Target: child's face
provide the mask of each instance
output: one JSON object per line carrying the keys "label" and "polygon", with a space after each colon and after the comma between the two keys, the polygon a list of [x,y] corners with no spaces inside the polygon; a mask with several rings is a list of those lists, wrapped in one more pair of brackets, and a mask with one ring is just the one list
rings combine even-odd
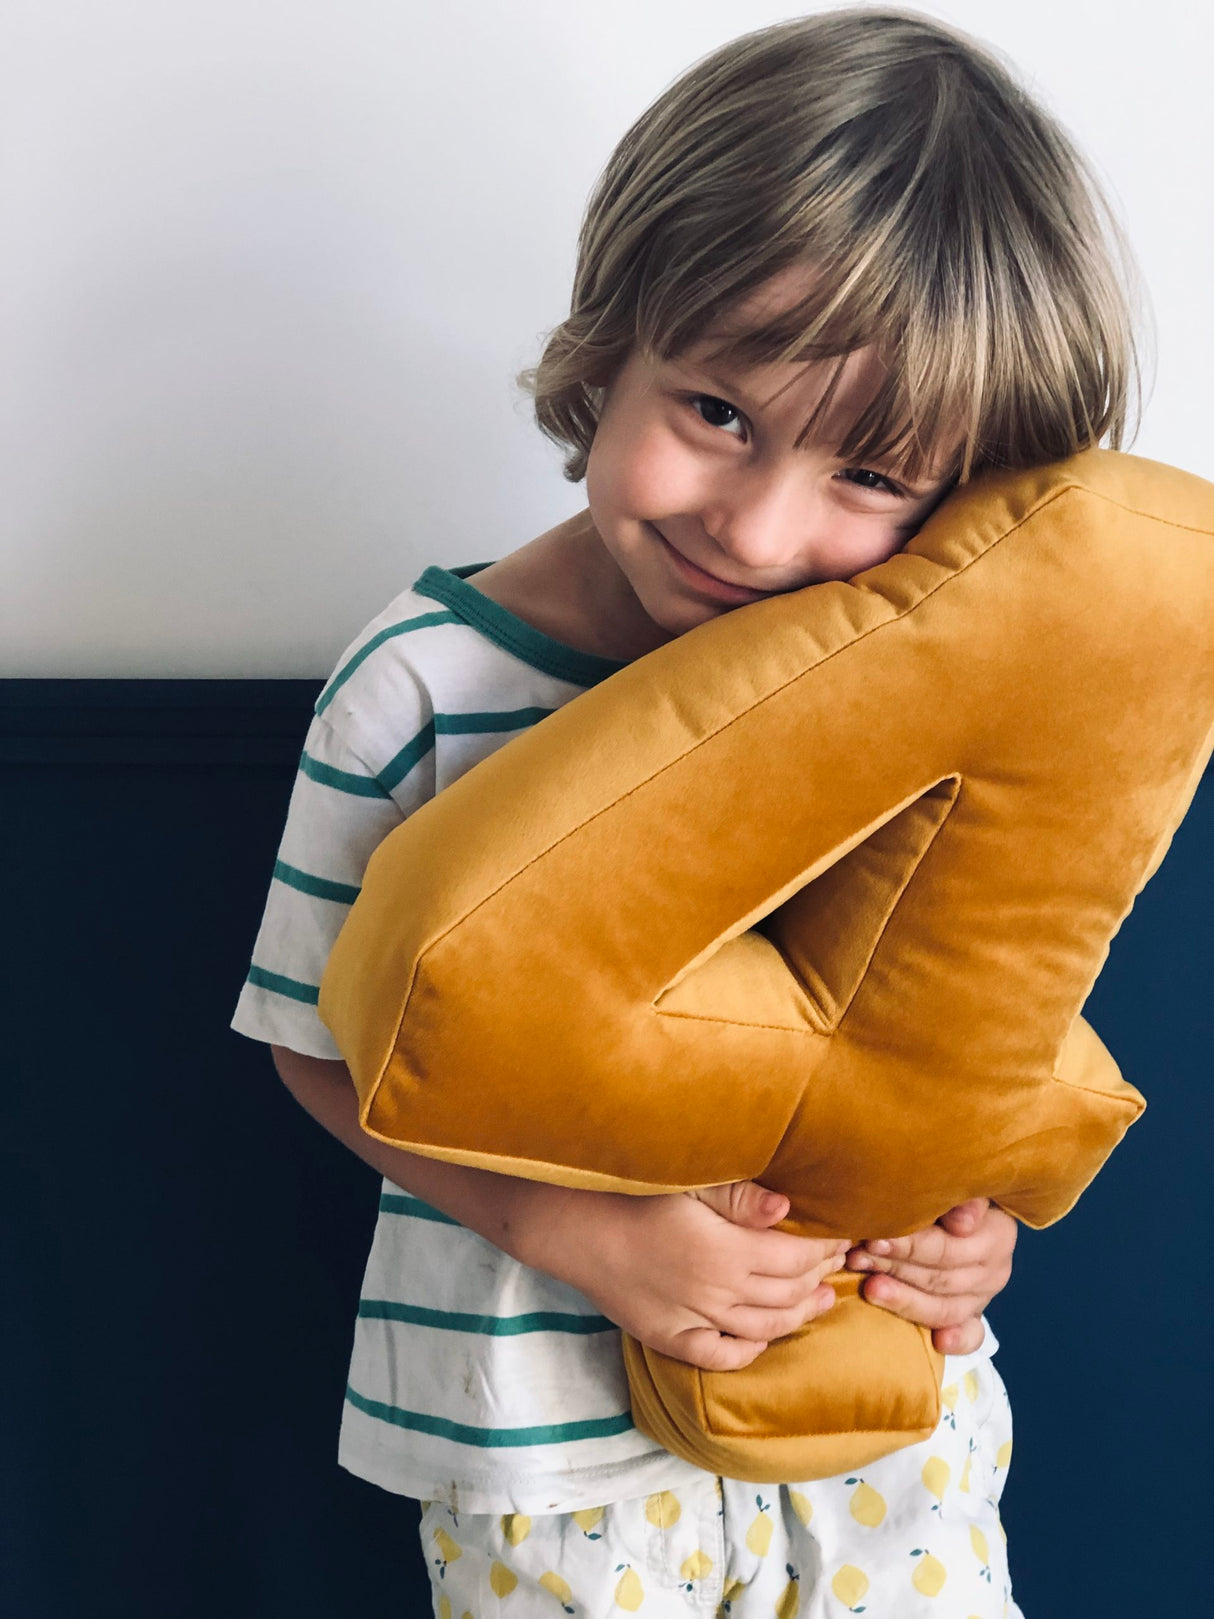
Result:
{"label": "child's face", "polygon": [[[744,603],[827,580],[846,579],[890,557],[914,534],[948,487],[948,476],[932,476],[910,487],[887,477],[883,465],[853,466],[837,458],[836,447],[879,383],[882,368],[873,348],[848,355],[833,401],[813,437],[799,450],[793,443],[829,380],[834,361],[764,365],[726,376],[703,366],[706,341],[681,359],[660,363],[633,353],[609,387],[589,456],[586,487],[591,519],[603,546],[647,619],[671,637]],[[742,315],[788,293],[787,272],[767,283],[742,306]]]}

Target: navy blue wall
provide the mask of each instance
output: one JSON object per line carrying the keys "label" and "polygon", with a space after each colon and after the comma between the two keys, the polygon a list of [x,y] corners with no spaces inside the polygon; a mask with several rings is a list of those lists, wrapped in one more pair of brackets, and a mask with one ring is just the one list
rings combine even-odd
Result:
{"label": "navy blue wall", "polygon": [[[267,1050],[227,1029],[254,938],[317,682],[272,681],[0,681],[0,742],[6,815],[9,1061],[2,1180],[11,1250],[4,1290],[1,1611],[27,1619],[247,1619],[407,1619],[430,1612],[413,1502],[382,1493],[336,1468],[336,1436],[359,1281],[375,1217],[378,1178],[314,1126],[276,1079]],[[1200,1479],[1211,1443],[1208,1385],[1210,1291],[1210,873],[1214,839],[1214,784],[1207,779],[1163,866],[1119,935],[1086,1012],[1151,1106],[1073,1215],[1050,1232],[1022,1234],[1012,1286],[991,1311],[1017,1419],[1017,1444],[1005,1501],[1013,1577],[1027,1619],[1205,1611],[1207,1575],[1194,1551],[1209,1532]]]}

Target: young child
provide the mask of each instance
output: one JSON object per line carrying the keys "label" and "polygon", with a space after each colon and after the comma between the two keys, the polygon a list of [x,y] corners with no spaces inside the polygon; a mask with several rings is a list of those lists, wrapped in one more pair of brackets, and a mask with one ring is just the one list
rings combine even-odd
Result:
{"label": "young child", "polygon": [[315,706],[235,1030],[271,1043],[279,1073],[303,1106],[386,1179],[358,1315],[338,1458],[355,1474],[423,1502],[421,1536],[438,1616],[673,1614],[1015,1616],[998,1510],[1011,1448],[1011,1419],[982,1310],[1009,1277],[1015,1222],[978,1200],[912,1237],[848,1248],[846,1264],[883,1273],[865,1284],[869,1301],[930,1327],[945,1359],[942,1421],[933,1436],[845,1477],[762,1486],[712,1476],[665,1452],[632,1425],[618,1329],[697,1366],[737,1368],[826,1308],[845,1245],[777,1231],[788,1202],[749,1182],[651,1199],[548,1186],[400,1152],[360,1132],[351,1077],[315,1009],[322,969],[374,848],[404,817],[509,738],[635,658],[718,614],[770,594],[850,577],[896,553],[952,487],[984,467],[1040,464],[1123,434],[1134,353],[1114,226],[1080,157],[998,63],[963,35],[910,13],[846,9],[784,22],[731,41],[678,79],[626,133],[598,183],[582,227],[572,307],[527,378],[541,429],[567,448],[566,477],[586,481],[588,508],[498,562],[427,568],[348,646]]}

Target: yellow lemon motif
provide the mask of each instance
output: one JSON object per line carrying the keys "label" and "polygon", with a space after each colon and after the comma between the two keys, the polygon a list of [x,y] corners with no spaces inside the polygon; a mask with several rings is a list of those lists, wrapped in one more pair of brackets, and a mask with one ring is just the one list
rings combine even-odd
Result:
{"label": "yellow lemon motif", "polygon": [[508,1514],[501,1517],[501,1528],[506,1541],[513,1546],[518,1545],[528,1536],[533,1522],[529,1516],[521,1514]]}
{"label": "yellow lemon motif", "polygon": [[882,1496],[865,1482],[860,1481],[849,1501],[849,1509],[852,1517],[860,1524],[867,1527],[877,1527],[886,1515],[886,1504]]}
{"label": "yellow lemon motif", "polygon": [[947,1571],[944,1565],[928,1552],[924,1552],[917,1564],[912,1577],[912,1585],[923,1595],[932,1598],[939,1594],[947,1578]]}
{"label": "yellow lemon motif", "polygon": [[932,1456],[924,1463],[921,1474],[921,1481],[927,1489],[938,1501],[942,1501],[951,1473],[949,1465],[944,1459],[938,1456]]}
{"label": "yellow lemon motif", "polygon": [[970,1490],[970,1480],[972,1460],[972,1455],[967,1455],[959,1482],[959,1490],[968,1493]]}
{"label": "yellow lemon motif", "polygon": [[989,1564],[989,1555],[988,1544],[983,1533],[975,1524],[970,1524],[969,1530],[972,1547],[980,1562],[984,1565]]}
{"label": "yellow lemon motif", "polygon": [[490,1579],[490,1586],[496,1596],[505,1597],[511,1593],[518,1583],[517,1575],[499,1561],[495,1561],[491,1564]]}
{"label": "yellow lemon motif", "polygon": [[712,1559],[701,1550],[697,1549],[683,1561],[680,1571],[681,1578],[691,1581],[705,1578],[711,1571],[714,1565]]}
{"label": "yellow lemon motif", "polygon": [[661,1529],[672,1527],[681,1517],[681,1507],[676,1495],[670,1490],[648,1496],[646,1501],[645,1514],[648,1521],[653,1525]]}
{"label": "yellow lemon motif", "polygon": [[538,1584],[556,1597],[564,1605],[569,1604],[571,1597],[571,1590],[567,1583],[558,1575],[554,1572],[549,1571],[539,1575]]}
{"label": "yellow lemon motif", "polygon": [[571,1514],[573,1520],[589,1538],[601,1538],[600,1535],[592,1533],[604,1515],[605,1508],[601,1506],[595,1508],[576,1511]]}
{"label": "yellow lemon motif", "polygon": [[832,1578],[831,1587],[833,1594],[853,1612],[868,1591],[870,1582],[866,1574],[860,1569],[852,1565],[842,1565]]}
{"label": "yellow lemon motif", "polygon": [[1007,1468],[1010,1464],[1013,1447],[1013,1440],[1008,1438],[999,1448],[996,1457],[996,1466],[1000,1468]]}
{"label": "yellow lemon motif", "polygon": [[803,1526],[807,1526],[812,1518],[814,1509],[812,1503],[800,1492],[790,1489],[789,1494],[790,1502],[796,1515]]}
{"label": "yellow lemon motif", "polygon": [[615,1603],[626,1611],[635,1611],[640,1608],[644,1600],[644,1592],[642,1584],[635,1571],[630,1567],[625,1570],[617,1584],[614,1594]]}
{"label": "yellow lemon motif", "polygon": [[440,1595],[439,1602],[439,1619],[452,1619],[452,1611],[449,1599],[445,1593]]}
{"label": "yellow lemon motif", "polygon": [[789,1568],[790,1577],[776,1603],[774,1611],[775,1619],[796,1619],[800,1611],[799,1577]]}
{"label": "yellow lemon motif", "polygon": [[746,1544],[756,1557],[766,1557],[772,1543],[772,1522],[767,1515],[767,1508],[771,1502],[764,1501],[761,1496],[756,1496],[753,1503],[760,1511],[746,1532]]}
{"label": "yellow lemon motif", "polygon": [[954,1410],[957,1402],[958,1394],[958,1386],[954,1384],[941,1389],[941,1398],[943,1403],[950,1411]]}
{"label": "yellow lemon motif", "polygon": [[745,1542],[749,1550],[757,1556],[766,1556],[770,1548],[773,1530],[770,1518],[766,1516],[766,1508],[762,1506],[746,1533]]}
{"label": "yellow lemon motif", "polygon": [[1004,1544],[1007,1545],[1007,1534],[1000,1519],[996,1520],[998,1530]]}
{"label": "yellow lemon motif", "polygon": [[722,1598],[723,1603],[729,1603],[743,1588],[744,1582],[738,1578],[726,1580]]}
{"label": "yellow lemon motif", "polygon": [[977,1373],[971,1369],[964,1374],[963,1384],[966,1396],[971,1403],[977,1400],[980,1389],[980,1383]]}
{"label": "yellow lemon motif", "polygon": [[439,1527],[434,1532],[434,1538],[445,1561],[452,1562],[458,1559],[462,1554],[462,1550],[451,1538],[443,1528]]}

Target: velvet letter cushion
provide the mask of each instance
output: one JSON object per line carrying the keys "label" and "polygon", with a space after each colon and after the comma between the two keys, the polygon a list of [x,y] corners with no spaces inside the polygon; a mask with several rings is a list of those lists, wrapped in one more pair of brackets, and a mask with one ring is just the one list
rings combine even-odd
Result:
{"label": "velvet letter cushion", "polygon": [[[500,748],[416,811],[377,847],[323,977],[318,1008],[352,1071],[367,1132],[411,1152],[538,1180],[645,1196],[749,1178],[789,1195],[788,1231],[853,1238],[910,1234],[969,1196],[988,1195],[1032,1228],[1065,1215],[1145,1104],[1080,1013],[1120,923],[1167,850],[1211,752],[1214,715],[1214,484],[1142,458],[1096,449],[1042,469],[985,475],[952,494],[899,554],[845,582],[822,583],[727,612],[640,658]],[[925,1331],[863,1301],[846,1275],[835,1308],[735,1371],[711,1373],[623,1340],[636,1425],[671,1451],[716,1474],[766,1483],[830,1476],[927,1436],[939,1420],[941,1360]]]}

